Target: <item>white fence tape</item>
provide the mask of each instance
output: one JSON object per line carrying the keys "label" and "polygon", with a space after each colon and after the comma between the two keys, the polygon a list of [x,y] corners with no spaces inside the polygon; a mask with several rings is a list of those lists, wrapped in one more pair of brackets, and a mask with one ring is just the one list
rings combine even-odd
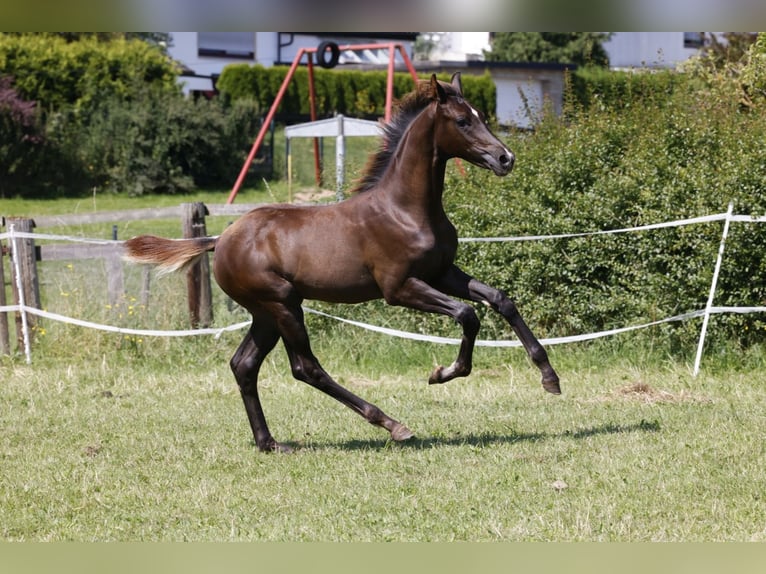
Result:
{"label": "white fence tape", "polygon": [[[23,318],[27,313],[60,322],[93,329],[127,335],[154,337],[179,337],[212,335],[218,338],[225,332],[236,331],[249,327],[250,320],[224,327],[215,328],[180,330],[163,330],[135,329],[95,323],[29,307],[22,300],[21,304],[0,307],[0,312],[21,312]],[[509,242],[571,238],[650,230],[721,221],[726,221],[725,231],[728,231],[728,222],[766,223],[766,216],[731,215],[731,206],[728,212],[705,216],[620,229],[564,234],[506,237],[470,238],[459,238],[460,242]],[[714,281],[706,308],[638,325],[624,327],[593,333],[563,337],[545,338],[539,341],[545,345],[553,345],[587,341],[654,326],[665,323],[682,321],[705,316],[705,323],[710,314],[733,313],[766,313],[766,306],[734,307],[717,307],[712,305],[715,289]],[[328,314],[303,306],[305,312],[317,315],[384,335],[430,343],[460,345],[461,339],[426,335],[377,326]],[[0,240],[29,238],[37,240],[48,240],[103,244],[123,243],[122,241],[108,240],[61,235],[14,232],[12,225],[9,232],[0,233]],[[477,340],[475,345],[487,347],[521,347],[521,342],[514,340]],[[695,365],[695,375],[699,366],[699,358],[704,340],[703,329]],[[719,268],[725,240],[724,232],[716,267]],[[28,343],[25,342],[28,363],[30,361]]]}
{"label": "white fence tape", "polygon": [[0,306],[0,312],[18,312],[23,308],[25,312],[31,314],[55,321],[87,328],[126,335],[153,337],[181,337],[207,335],[214,335],[217,339],[225,332],[239,330],[249,326],[252,322],[248,321],[224,327],[182,330],[156,330],[128,328],[96,323],[74,318],[24,305]]}

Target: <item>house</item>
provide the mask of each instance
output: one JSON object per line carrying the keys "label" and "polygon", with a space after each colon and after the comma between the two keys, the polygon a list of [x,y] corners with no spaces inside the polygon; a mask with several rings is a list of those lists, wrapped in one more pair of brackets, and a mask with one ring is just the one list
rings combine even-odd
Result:
{"label": "house", "polygon": [[[547,101],[559,112],[563,101],[565,72],[572,66],[557,64],[483,62],[483,52],[489,48],[489,32],[402,33],[320,33],[268,32],[172,32],[168,53],[184,65],[184,72],[180,79],[186,93],[213,92],[215,79],[227,64],[243,62],[267,66],[291,64],[301,48],[317,47],[322,41],[332,41],[339,45],[399,42],[413,61],[416,42],[419,36],[426,38],[429,47],[427,60],[416,60],[415,65],[419,72],[444,71],[460,71],[464,73],[482,74],[489,71],[497,87],[497,109],[493,112],[501,125],[520,128],[532,128]],[[698,53],[703,41],[702,32],[620,32],[614,34],[604,45],[614,68],[674,68],[681,62]],[[382,68],[388,65],[388,49],[368,49],[341,52],[338,65],[361,68]],[[396,69],[403,69],[400,55],[396,52]]]}
{"label": "house", "polygon": [[620,32],[615,34],[603,45],[609,56],[611,68],[621,69],[656,68],[675,68],[681,63],[698,54],[703,45],[704,37],[702,32]]}
{"label": "house", "polygon": [[[408,54],[412,54],[413,45],[418,33],[324,33],[318,34],[283,32],[170,32],[169,55],[182,64],[184,71],[180,78],[185,93],[212,91],[214,81],[226,65],[237,63],[260,64],[266,66],[291,64],[301,48],[316,48],[322,41],[332,41],[339,45],[383,43],[401,43]],[[382,65],[388,62],[388,50],[365,50],[361,52],[343,52],[340,57],[339,64]]]}

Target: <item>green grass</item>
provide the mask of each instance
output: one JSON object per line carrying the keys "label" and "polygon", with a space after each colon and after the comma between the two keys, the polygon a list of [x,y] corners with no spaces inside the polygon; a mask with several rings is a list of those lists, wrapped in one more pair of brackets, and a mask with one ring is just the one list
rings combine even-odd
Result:
{"label": "green grass", "polygon": [[521,351],[480,350],[474,374],[438,387],[425,384],[433,355],[449,361],[455,349],[352,334],[351,342],[366,359],[345,360],[343,349],[350,339],[338,333],[315,339],[317,355],[340,382],[413,428],[418,438],[405,445],[391,444],[384,433],[325,395],[291,379],[280,347],[264,365],[261,387],[266,414],[276,437],[299,448],[293,455],[266,455],[255,450],[238,393],[226,364],[239,336],[153,343],[143,353],[109,338],[86,353],[74,346],[51,359],[39,350],[31,366],[6,358],[0,400],[4,410],[1,437],[0,536],[6,540],[100,540],[441,541],[548,540],[695,541],[766,539],[763,423],[764,389],[748,369],[764,365],[758,356],[745,369],[729,371],[714,368],[693,379],[687,366],[622,350],[614,344],[552,348],[551,353],[563,377],[564,396],[545,395]]}
{"label": "green grass", "polygon": [[[544,394],[537,373],[520,350],[477,349],[474,374],[438,387],[425,384],[431,367],[453,360],[456,348],[395,340],[308,315],[315,353],[338,381],[410,427],[418,437],[404,446],[388,442],[387,435],[328,397],[292,379],[281,346],[268,357],[261,375],[262,400],[274,436],[297,447],[293,455],[265,455],[256,450],[228,363],[243,333],[227,333],[218,338],[161,339],[114,335],[44,320],[36,327],[31,366],[19,354],[0,358],[0,540],[150,541],[203,540],[314,541],[603,541],[766,541],[766,479],[763,473],[766,351],[756,345],[745,352],[733,345],[706,349],[701,376],[692,378],[689,365],[695,350],[669,356],[662,330],[647,330],[599,342],[552,347],[549,354],[562,377],[562,397]],[[148,305],[140,303],[140,267],[126,267],[126,296],[118,305],[107,306],[104,265],[97,260],[40,264],[43,307],[57,313],[116,325],[160,329],[187,328],[184,279],[178,275],[153,281]],[[62,202],[3,202],[3,212],[30,215],[217,200],[202,192],[192,197],[100,198]],[[215,325],[225,326],[247,318],[214,288]],[[370,323],[409,327],[417,320],[402,310],[371,308]],[[178,221],[137,222],[119,230],[121,237],[147,231],[175,237]],[[238,201],[256,202],[276,198],[286,190],[277,186],[247,191]],[[88,236],[107,236],[110,226],[68,230]],[[224,220],[208,223],[209,233],[219,232]],[[457,330],[445,320],[444,331],[454,336]]]}

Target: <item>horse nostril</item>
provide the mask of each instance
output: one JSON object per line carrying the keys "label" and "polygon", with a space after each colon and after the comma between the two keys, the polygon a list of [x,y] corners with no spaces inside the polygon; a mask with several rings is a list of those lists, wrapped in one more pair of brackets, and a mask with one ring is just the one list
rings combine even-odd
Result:
{"label": "horse nostril", "polygon": [[510,167],[514,164],[514,159],[512,154],[501,154],[499,158],[499,163],[504,167]]}

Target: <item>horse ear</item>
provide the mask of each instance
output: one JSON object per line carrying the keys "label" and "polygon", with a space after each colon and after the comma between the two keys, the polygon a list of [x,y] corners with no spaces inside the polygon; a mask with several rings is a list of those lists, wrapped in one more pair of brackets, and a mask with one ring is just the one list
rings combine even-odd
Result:
{"label": "horse ear", "polygon": [[456,71],[451,78],[451,84],[455,89],[457,91],[458,95],[462,96],[463,94],[462,90],[461,73]]}
{"label": "horse ear", "polygon": [[443,87],[442,87],[437,79],[435,74],[432,74],[430,82],[431,92],[432,99],[437,100],[442,104],[446,102],[447,98],[447,94]]}

